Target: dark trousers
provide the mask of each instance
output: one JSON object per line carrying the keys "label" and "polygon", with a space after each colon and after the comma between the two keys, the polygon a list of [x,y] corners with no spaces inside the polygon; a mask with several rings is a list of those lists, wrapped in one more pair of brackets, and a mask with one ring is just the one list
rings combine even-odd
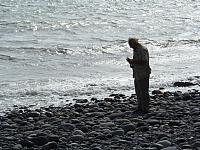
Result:
{"label": "dark trousers", "polygon": [[147,77],[146,78],[137,80],[137,79],[134,80],[135,88],[136,96],[137,94],[138,109],[144,112],[148,111],[149,109],[150,96],[149,95],[149,76]]}

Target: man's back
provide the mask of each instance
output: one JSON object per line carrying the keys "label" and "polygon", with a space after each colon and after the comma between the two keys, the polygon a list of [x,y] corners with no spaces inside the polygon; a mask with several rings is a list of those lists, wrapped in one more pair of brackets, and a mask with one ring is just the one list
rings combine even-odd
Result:
{"label": "man's back", "polygon": [[137,49],[134,50],[133,60],[136,61],[142,61],[147,62],[141,65],[142,64],[134,64],[133,70],[134,72],[134,76],[136,80],[139,80],[144,78],[148,76],[149,76],[150,72],[151,74],[151,69],[149,65],[149,54],[147,48],[141,45],[142,46],[138,46]]}

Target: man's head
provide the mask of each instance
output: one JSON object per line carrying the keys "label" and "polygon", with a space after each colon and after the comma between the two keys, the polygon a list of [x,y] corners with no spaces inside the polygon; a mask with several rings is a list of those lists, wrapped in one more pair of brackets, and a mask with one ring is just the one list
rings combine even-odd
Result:
{"label": "man's head", "polygon": [[129,38],[128,41],[130,48],[134,48],[133,49],[137,48],[138,44],[139,46],[138,39],[136,38]]}

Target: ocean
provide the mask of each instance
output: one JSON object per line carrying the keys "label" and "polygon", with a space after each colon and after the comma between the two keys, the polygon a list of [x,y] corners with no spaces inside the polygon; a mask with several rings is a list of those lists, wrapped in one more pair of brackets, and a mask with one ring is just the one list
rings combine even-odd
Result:
{"label": "ocean", "polygon": [[[167,90],[188,90],[188,88],[174,88],[172,84],[176,81],[188,81],[200,84],[200,21],[200,1],[194,0],[105,0],[0,0],[0,112],[10,109],[15,105],[23,105],[33,107],[40,107],[52,105],[59,106],[64,104],[73,102],[73,98],[88,98],[95,97],[99,98],[108,96],[113,93],[124,93],[130,96],[134,91],[134,87],[132,75],[132,71],[126,61],[126,57],[132,57],[132,52],[127,43],[128,37],[137,37],[141,43],[148,48],[150,56],[150,63],[152,70],[150,81],[150,91],[161,87]],[[199,85],[190,88],[199,89]]]}

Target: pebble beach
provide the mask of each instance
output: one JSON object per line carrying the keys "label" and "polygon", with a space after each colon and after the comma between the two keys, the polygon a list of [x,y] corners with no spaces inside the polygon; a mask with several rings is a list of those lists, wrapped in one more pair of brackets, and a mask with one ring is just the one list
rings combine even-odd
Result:
{"label": "pebble beach", "polygon": [[3,150],[72,150],[200,150],[200,92],[193,89],[187,92],[175,91],[174,92],[157,90],[152,91],[151,96],[150,109],[149,113],[143,114],[135,112],[137,106],[136,95],[127,96],[123,94],[112,94],[108,97],[101,99],[94,98],[90,99],[74,99],[75,104],[69,104],[62,107],[56,107],[52,106],[39,108],[34,110],[24,106],[23,107],[15,106],[14,109],[1,116],[0,129],[0,149]]}

